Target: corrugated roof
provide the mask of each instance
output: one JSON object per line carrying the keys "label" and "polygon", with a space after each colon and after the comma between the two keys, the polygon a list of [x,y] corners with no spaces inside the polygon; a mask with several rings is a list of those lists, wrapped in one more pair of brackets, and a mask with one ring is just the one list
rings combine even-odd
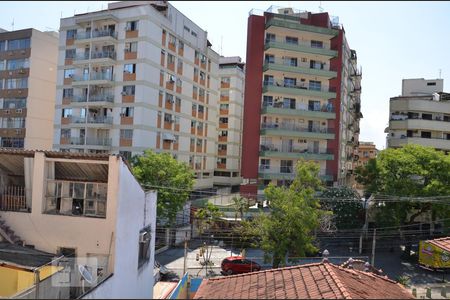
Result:
{"label": "corrugated roof", "polygon": [[16,266],[20,266],[26,268],[33,268],[42,266],[50,262],[57,257],[55,254],[53,254],[21,246],[4,242],[0,242],[0,263],[11,264]]}
{"label": "corrugated roof", "polygon": [[441,238],[430,240],[426,241],[448,252],[450,252],[450,236],[448,237]]}
{"label": "corrugated roof", "polygon": [[322,298],[331,299],[415,299],[402,285],[386,278],[370,273],[347,269],[328,263],[320,263],[268,270],[231,276],[207,279],[203,281],[193,299],[312,299]]}

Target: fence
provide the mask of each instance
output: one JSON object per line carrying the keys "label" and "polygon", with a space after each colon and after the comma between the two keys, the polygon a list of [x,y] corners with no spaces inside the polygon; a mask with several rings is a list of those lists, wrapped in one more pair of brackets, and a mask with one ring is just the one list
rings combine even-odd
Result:
{"label": "fence", "polygon": [[2,193],[0,197],[0,210],[5,211],[29,211],[26,203],[26,191],[25,187],[21,186],[4,186],[2,189]]}

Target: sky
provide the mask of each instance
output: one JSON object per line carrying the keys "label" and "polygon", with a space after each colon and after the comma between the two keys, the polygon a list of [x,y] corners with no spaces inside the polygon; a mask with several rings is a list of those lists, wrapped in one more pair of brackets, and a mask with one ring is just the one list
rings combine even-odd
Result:
{"label": "sky", "polygon": [[[357,52],[358,64],[362,66],[362,79],[361,108],[362,112],[360,141],[373,141],[380,150],[386,148],[386,135],[383,130],[388,126],[389,112],[389,98],[400,95],[402,80],[407,78],[444,79],[444,91],[450,92],[446,87],[450,80],[450,19],[448,15],[450,11],[450,2],[430,1],[391,1],[387,2],[371,1],[241,1],[237,2],[219,1],[170,1],[171,4],[206,31],[215,51],[224,56],[239,56],[246,62],[246,49],[247,21],[250,10],[254,9],[262,11],[266,10],[272,5],[316,12],[324,11],[339,17],[339,21],[344,27],[349,46]],[[0,6],[0,28],[15,30],[32,27],[42,31],[51,30],[59,31],[59,18],[107,8],[107,3],[112,1],[60,1],[56,2],[44,1],[35,2],[23,1],[1,1]]]}

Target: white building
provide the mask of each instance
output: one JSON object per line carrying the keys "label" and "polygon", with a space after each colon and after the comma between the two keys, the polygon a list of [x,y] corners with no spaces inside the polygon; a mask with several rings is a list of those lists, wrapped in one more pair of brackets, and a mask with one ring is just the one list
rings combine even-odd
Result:
{"label": "white building", "polygon": [[196,189],[213,187],[213,178],[216,165],[217,133],[218,73],[219,55],[211,49],[206,32],[165,1],[122,1],[108,4],[108,9],[61,19],[60,30],[55,119],[53,148],[64,151],[94,153],[102,152],[123,154],[125,158],[151,148],[157,152],[170,152],[179,160],[191,165],[196,175]]}
{"label": "white building", "polygon": [[396,148],[408,144],[419,144],[425,146],[430,146],[447,152],[450,151],[450,94],[443,92],[443,79],[427,80],[423,79],[404,79],[402,83],[402,95],[397,97],[390,98],[390,113],[389,126],[385,131],[387,134],[387,146],[391,148]]}
{"label": "white building", "polygon": [[[102,154],[86,154],[0,149],[0,176],[2,188],[0,198],[0,235],[3,240],[13,243],[22,244],[60,256],[65,255],[64,259],[58,260],[58,266],[64,266],[67,272],[71,272],[70,280],[64,283],[70,286],[71,297],[94,298],[151,298],[154,282],[154,262],[156,211],[156,192],[145,192],[131,173],[128,165],[121,156]],[[85,283],[84,290],[78,268],[81,265],[85,266],[93,278],[92,284]]]}

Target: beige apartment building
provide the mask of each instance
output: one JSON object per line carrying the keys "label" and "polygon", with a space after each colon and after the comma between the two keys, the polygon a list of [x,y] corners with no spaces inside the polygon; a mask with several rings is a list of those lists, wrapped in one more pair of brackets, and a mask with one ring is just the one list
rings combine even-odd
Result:
{"label": "beige apartment building", "polygon": [[420,79],[404,79],[402,83],[402,95],[397,97],[390,98],[390,113],[389,126],[385,131],[387,134],[387,146],[390,148],[397,148],[407,144],[419,144],[425,146],[430,146],[448,153],[450,149],[450,94],[443,92],[443,79],[426,80],[422,78]]}
{"label": "beige apartment building", "polygon": [[217,163],[214,175],[214,184],[218,186],[226,186],[238,188],[243,179],[240,174],[241,162],[242,125],[244,98],[245,66],[240,57],[220,57],[219,62],[220,90],[218,121]]}
{"label": "beige apartment building", "polygon": [[54,32],[42,32],[35,29],[26,29],[14,31],[0,30],[0,148],[20,148],[50,150],[52,147],[53,123],[55,107],[55,92],[58,49],[58,34]]}
{"label": "beige apartment building", "polygon": [[219,83],[218,79],[219,55],[211,49],[211,45],[207,38],[207,32],[203,30],[166,1],[122,1],[108,4],[108,9],[61,19],[54,133],[54,148],[64,151],[92,153],[119,153],[127,157],[151,148],[157,152],[169,152],[179,160],[190,164],[195,171],[197,189],[212,187],[216,166]]}

